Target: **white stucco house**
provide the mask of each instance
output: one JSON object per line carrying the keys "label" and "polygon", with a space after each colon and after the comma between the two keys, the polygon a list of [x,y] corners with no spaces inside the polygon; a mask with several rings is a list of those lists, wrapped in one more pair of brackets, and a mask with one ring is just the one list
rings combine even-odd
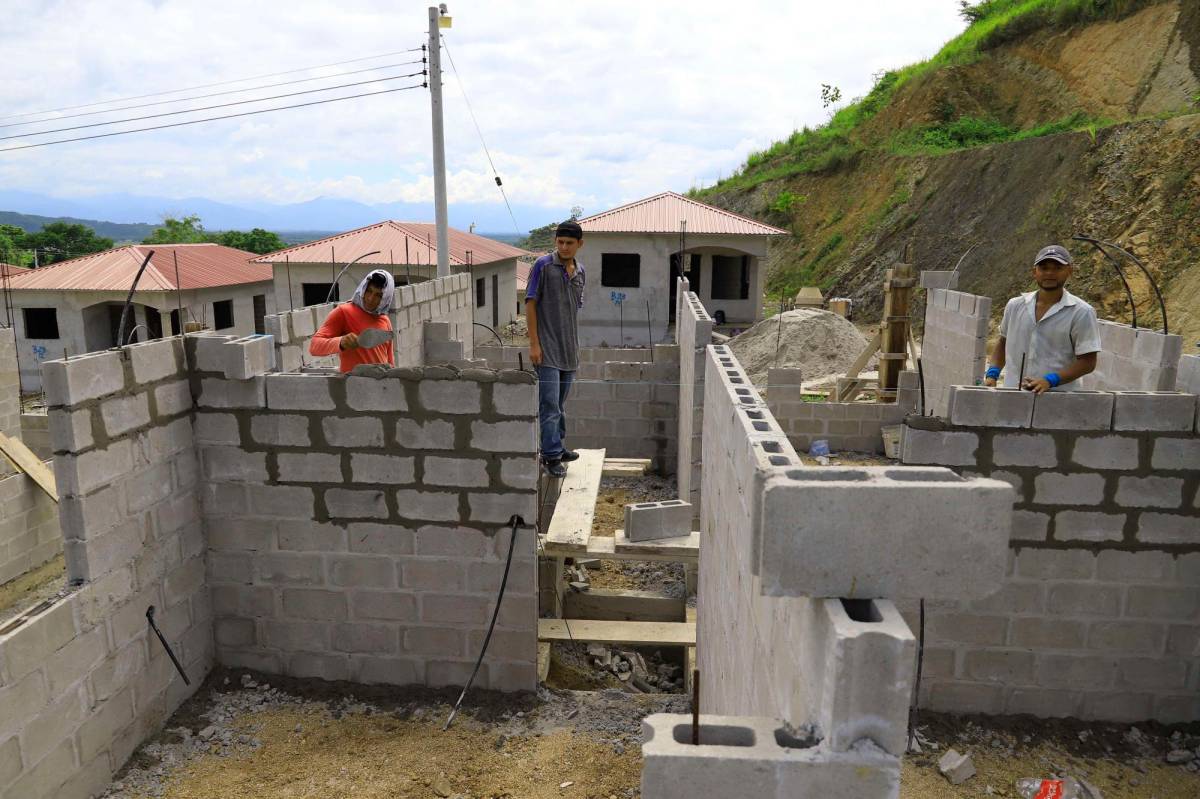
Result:
{"label": "white stucco house", "polygon": [[[273,268],[275,301],[280,309],[288,309],[323,303],[333,287],[332,298],[348,300],[363,277],[373,269],[384,268],[392,273],[398,286],[428,280],[436,275],[437,252],[435,224],[387,221],[260,256],[256,261]],[[514,301],[518,259],[532,257],[529,252],[483,236],[449,228],[449,259],[452,273],[470,272],[473,280],[474,322],[496,330],[514,320],[521,310]],[[481,341],[493,338],[491,332],[477,326],[474,339]],[[373,251],[358,261],[333,285],[335,278],[348,263]]]}
{"label": "white stucco house", "polygon": [[579,318],[580,346],[645,346],[668,341],[669,326],[674,323],[676,276],[685,276],[711,315],[721,324],[748,326],[762,318],[763,266],[769,238],[788,232],[669,191],[578,220],[584,231],[584,247],[579,256],[587,271],[585,302]]}
{"label": "white stucco house", "polygon": [[[263,316],[275,312],[270,268],[250,261],[257,254],[206,242],[200,244],[130,245],[14,274],[7,279],[16,329],[21,387],[25,392],[41,390],[40,362],[114,347],[120,342],[143,341],[180,333],[180,306],[184,323],[197,322],[201,328],[227,334],[246,335],[263,332]],[[124,334],[118,337],[121,314],[133,280],[147,255],[154,252],[139,281]]]}

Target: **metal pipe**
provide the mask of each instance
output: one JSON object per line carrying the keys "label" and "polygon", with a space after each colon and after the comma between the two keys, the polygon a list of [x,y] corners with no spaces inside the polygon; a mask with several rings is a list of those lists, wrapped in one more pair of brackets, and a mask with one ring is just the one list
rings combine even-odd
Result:
{"label": "metal pipe", "polygon": [[1163,335],[1169,335],[1167,313],[1164,299],[1157,283],[1146,267],[1142,264],[1138,258],[1118,245],[1105,241],[1100,240],[1099,243],[1111,247],[1135,263],[1145,276],[1154,291],[1159,304],[1163,322]]}
{"label": "metal pipe", "polygon": [[1137,309],[1133,297],[1130,285],[1124,275],[1123,270],[1118,262],[1101,246],[1097,240],[1088,237],[1075,235],[1071,238],[1074,240],[1084,241],[1093,245],[1111,264],[1116,272],[1124,287],[1131,310],[1132,320],[1132,327],[1136,330],[1138,326],[1137,319]]}
{"label": "metal pipe", "polygon": [[133,338],[134,335],[139,328],[145,328],[149,338],[149,330],[147,324],[136,324],[131,330],[129,335],[124,342],[124,345],[128,345]]}
{"label": "metal pipe", "polygon": [[147,254],[138,271],[129,290],[127,298],[121,314],[117,336],[117,341],[119,346],[121,341],[136,288],[145,269],[154,254],[155,250],[150,250]]}

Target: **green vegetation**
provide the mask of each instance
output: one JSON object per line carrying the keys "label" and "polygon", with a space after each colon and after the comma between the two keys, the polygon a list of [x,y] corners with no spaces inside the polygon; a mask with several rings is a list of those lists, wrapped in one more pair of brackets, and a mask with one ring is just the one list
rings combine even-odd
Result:
{"label": "green vegetation", "polygon": [[210,242],[259,254],[263,254],[286,248],[286,242],[276,234],[257,227],[248,232],[236,231],[210,232],[205,230],[199,217],[194,214],[178,219],[168,217],[164,218],[162,224],[143,240],[142,244],[181,244]]}
{"label": "green vegetation", "polygon": [[769,211],[786,216],[790,215],[794,208],[798,205],[805,203],[807,200],[807,195],[799,195],[789,191],[785,190],[779,193],[769,207]]}
{"label": "green vegetation", "polygon": [[[515,243],[514,246],[533,252],[547,252],[554,248],[554,233],[560,221],[554,221],[543,226],[529,231],[529,235]],[[567,219],[562,221],[576,221],[582,217],[583,209],[579,206],[573,206]]]}
{"label": "green vegetation", "polygon": [[143,223],[119,223],[62,216],[54,217],[20,213],[11,211],[0,211],[0,224],[15,226],[27,233],[36,233],[48,225],[58,222],[82,225],[93,230],[98,236],[111,239],[117,242],[132,242],[139,241],[153,231],[155,225]]}
{"label": "green vegetation", "polygon": [[112,248],[113,240],[97,236],[94,230],[81,224],[54,222],[33,233],[26,232],[23,228],[6,224],[0,225],[0,261],[21,266],[45,265]]}
{"label": "green vegetation", "polygon": [[[872,147],[859,136],[861,127],[891,102],[897,91],[904,85],[944,67],[971,63],[987,50],[1040,29],[1055,29],[1093,20],[1122,17],[1159,0],[984,0],[974,3],[962,3],[962,15],[970,24],[963,33],[949,42],[931,59],[880,75],[868,95],[854,100],[834,113],[829,122],[817,128],[804,128],[763,151],[752,153],[741,170],[710,188],[691,191],[691,195],[702,196],[720,191],[749,189],[764,182],[806,174],[833,173],[855,164],[862,153]],[[967,117],[953,119],[953,109],[944,109],[942,124],[903,131],[890,141],[874,143],[874,147],[903,154],[943,152],[997,142],[1044,136],[1071,130],[1086,130],[1094,134],[1101,120],[1088,120],[1080,115],[1022,131],[994,120],[984,120]],[[822,83],[822,98],[827,106],[835,88]]]}

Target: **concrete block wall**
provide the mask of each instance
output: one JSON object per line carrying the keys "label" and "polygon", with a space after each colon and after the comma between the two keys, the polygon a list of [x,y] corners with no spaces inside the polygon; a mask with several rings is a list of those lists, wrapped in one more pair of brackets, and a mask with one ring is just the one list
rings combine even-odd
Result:
{"label": "concrete block wall", "polygon": [[[395,333],[394,348],[397,366],[418,366],[424,363],[424,324],[428,321],[441,321],[449,323],[449,337],[464,344],[464,357],[471,358],[473,310],[469,274],[458,274],[445,278],[435,279],[396,288],[393,306],[388,315]],[[337,355],[318,358],[309,354],[308,345],[313,335],[337,303],[328,303],[265,316],[266,332],[275,338],[277,370],[285,372],[294,372],[304,368],[339,368]]]}
{"label": "concrete block wall", "polygon": [[907,371],[901,373],[896,403],[857,402],[853,403],[823,402],[804,402],[801,387],[801,370],[792,368],[773,368],[768,371],[767,401],[769,409],[796,449],[807,451],[815,440],[827,440],[833,452],[844,451],[884,453],[882,427],[900,424],[906,415],[917,410],[917,372]]}
{"label": "concrete block wall", "polygon": [[1184,355],[1179,359],[1176,387],[1176,391],[1195,394],[1200,394],[1200,355]]}
{"label": "concrete block wall", "polygon": [[[680,358],[680,346],[663,344],[649,349],[581,348],[579,368],[566,404],[567,428],[566,444],[571,448],[605,448],[610,457],[647,458],[652,461],[652,470],[673,475],[677,465],[677,453]],[[516,369],[523,358],[525,369],[530,369],[527,347],[477,346],[474,354],[493,368]]]}
{"label": "concrete block wall", "polygon": [[510,540],[509,516],[524,517],[497,626],[476,685],[501,690],[534,689],[536,682],[536,559],[533,526],[536,515],[536,388],[529,373],[440,367],[389,369],[360,367],[354,375],[272,374],[244,381],[227,380],[218,373],[197,373],[196,431],[204,482],[204,504],[217,653],[220,663],[294,676],[393,684],[461,685],[468,677],[492,614]]}
{"label": "concrete block wall", "polygon": [[[904,463],[945,465],[964,475],[985,475],[1010,482],[1017,491],[1007,573],[1002,589],[990,597],[966,602],[928,602],[921,706],[951,712],[1018,713],[1130,722],[1154,719],[1168,724],[1200,720],[1200,463],[1200,435],[1196,431],[1196,395],[1128,392],[1075,395],[1052,392],[1036,398],[1032,426],[954,425],[931,419],[910,419],[904,433]],[[913,624],[915,606],[902,607]]]}
{"label": "concrete block wall", "polygon": [[15,328],[0,328],[0,432],[11,437],[21,438],[20,414],[20,388],[15,333]]}
{"label": "concrete block wall", "polygon": [[991,307],[990,298],[947,289],[931,288],[927,293],[927,299],[921,357],[925,380],[925,398],[931,413],[942,417],[946,411],[946,392],[950,385],[972,385],[981,380],[986,366],[988,326]]}
{"label": "concrete block wall", "polygon": [[0,585],[44,564],[62,552],[63,541],[59,524],[57,504],[29,477],[22,473],[0,478]]}
{"label": "concrete block wall", "polygon": [[701,485],[705,349],[711,341],[711,335],[714,323],[695,293],[688,290],[688,280],[680,277],[679,282],[676,334],[680,352],[677,449],[677,475],[678,497],[690,502],[698,514],[700,506]]}
{"label": "concrete block wall", "polygon": [[44,413],[21,413],[20,418],[20,437],[25,445],[41,460],[49,460],[52,456],[48,416]]}
{"label": "concrete block wall", "polygon": [[1096,370],[1078,381],[1080,388],[1090,390],[1121,390],[1170,391],[1175,389],[1184,340],[1178,335],[1165,335],[1158,331],[1142,328],[1135,329],[1131,326],[1100,319],[1101,352],[1098,357]]}
{"label": "concrete block wall", "polygon": [[[136,747],[154,733],[203,680],[213,661],[212,624],[197,487],[199,478],[190,422],[191,398],[183,364],[182,342],[177,337],[43,365],[69,574],[80,586],[74,593],[0,630],[0,795],[33,799],[99,795]],[[159,641],[149,632],[145,611],[153,604],[157,622],[187,670],[192,686],[184,686]]]}

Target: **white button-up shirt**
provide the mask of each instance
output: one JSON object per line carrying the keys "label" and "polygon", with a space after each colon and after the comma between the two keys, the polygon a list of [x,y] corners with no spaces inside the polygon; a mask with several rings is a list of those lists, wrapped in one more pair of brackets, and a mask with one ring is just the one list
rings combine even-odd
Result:
{"label": "white button-up shirt", "polygon": [[[1003,386],[1007,388],[1019,388],[1022,363],[1024,358],[1024,376],[1039,378],[1050,372],[1059,373],[1074,362],[1077,356],[1101,351],[1099,328],[1095,311],[1089,304],[1064,289],[1063,297],[1046,312],[1040,321],[1036,319],[1036,291],[1026,293],[1011,299],[1005,307],[1000,327],[1000,335],[1005,338],[1005,370]],[[1072,390],[1075,383],[1061,385],[1060,390]]]}

